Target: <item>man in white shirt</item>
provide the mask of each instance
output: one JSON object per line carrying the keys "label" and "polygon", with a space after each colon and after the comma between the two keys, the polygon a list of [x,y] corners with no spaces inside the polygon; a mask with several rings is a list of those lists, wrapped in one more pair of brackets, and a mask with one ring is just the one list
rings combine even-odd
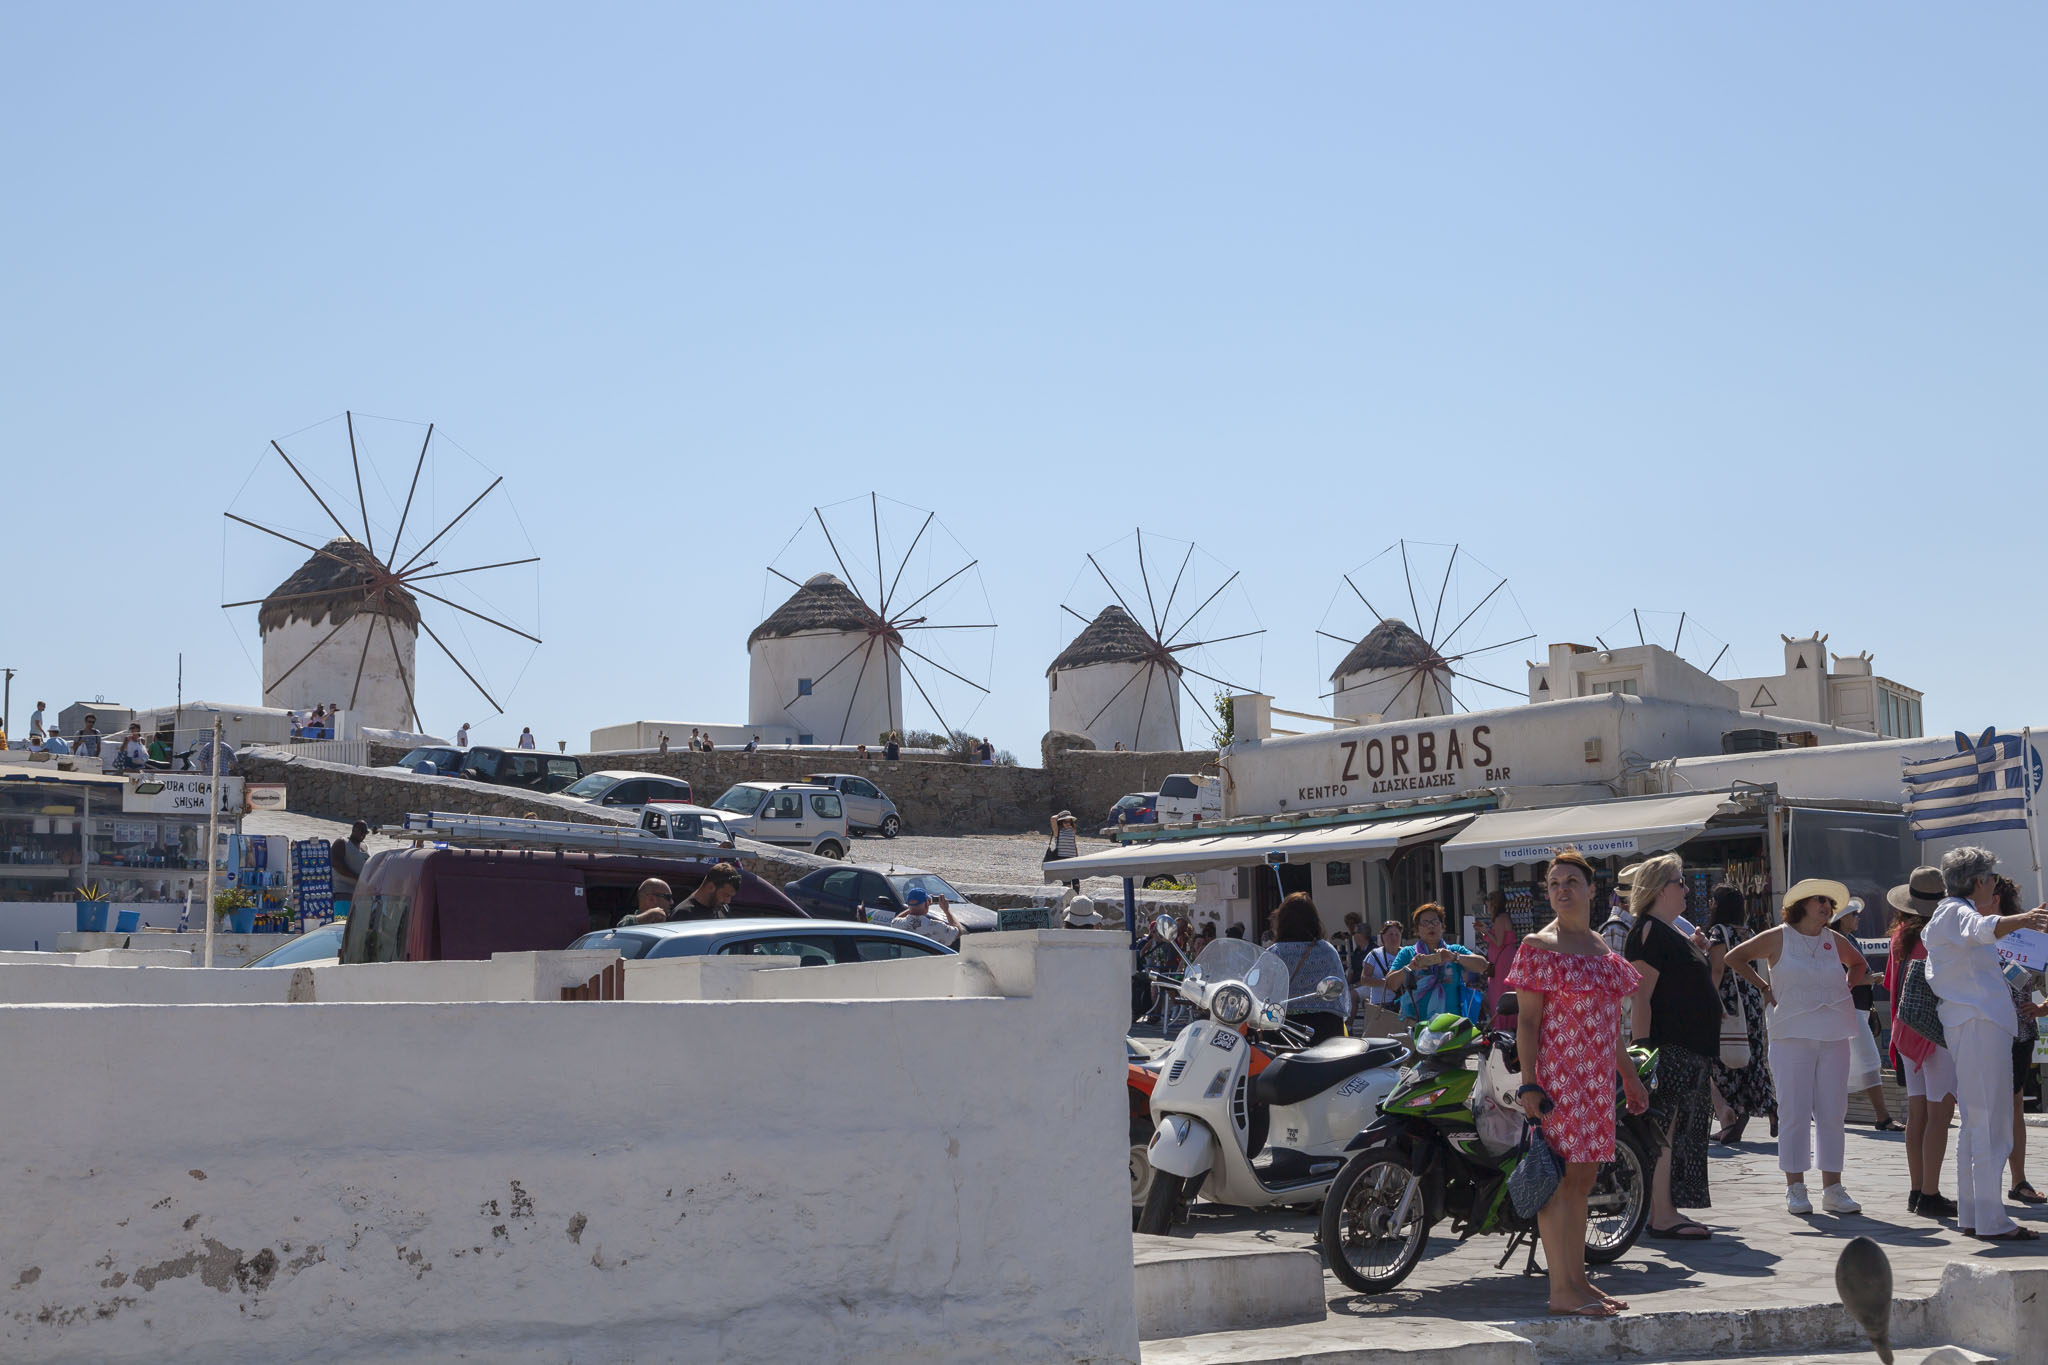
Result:
{"label": "man in white shirt", "polygon": [[1940,864],[1946,894],[1921,935],[1927,954],[1927,982],[1939,1000],[1939,1016],[1947,1047],[1955,1065],[1960,1127],[1957,1149],[1957,1226],[1985,1240],[2035,1241],[2039,1235],[2011,1221],[2003,1206],[2003,1178],[2013,1142],[2011,1046],[2017,1032],[2016,1013],[1995,943],[2019,929],[2048,930],[2048,906],[2005,917],[1997,914],[1996,856],[1982,847],[1962,846],[1945,853]]}
{"label": "man in white shirt", "polygon": [[922,887],[913,886],[905,894],[906,910],[890,922],[890,926],[921,935],[948,947],[956,946],[962,927],[952,913],[944,897],[934,901]]}
{"label": "man in white shirt", "polygon": [[459,727],[456,738],[457,747],[466,749],[469,745],[469,723],[465,722]]}
{"label": "man in white shirt", "polygon": [[46,737],[45,712],[46,702],[38,701],[30,716],[28,734],[31,741],[39,741]]}
{"label": "man in white shirt", "polygon": [[1613,953],[1625,955],[1626,942],[1634,923],[1634,917],[1627,908],[1639,863],[1625,867],[1618,873],[1611,903],[1609,916],[1599,929],[1599,933]]}

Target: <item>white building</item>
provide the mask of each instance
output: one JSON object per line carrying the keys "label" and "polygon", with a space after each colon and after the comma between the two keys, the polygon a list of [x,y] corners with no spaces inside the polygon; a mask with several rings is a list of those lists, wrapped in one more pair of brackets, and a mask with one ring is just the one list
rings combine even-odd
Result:
{"label": "white building", "polygon": [[900,638],[837,577],[823,572],[814,576],[750,633],[749,733],[793,732],[797,744],[875,744],[902,728],[904,681],[899,653]]}
{"label": "white building", "polygon": [[1455,710],[1450,691],[1451,670],[1427,641],[1400,619],[1384,619],[1350,650],[1329,677],[1334,686],[1332,715],[1361,722],[1408,719],[1447,714]]}
{"label": "white building", "polygon": [[419,616],[417,601],[403,586],[369,587],[383,570],[366,548],[351,538],[335,538],[267,596],[257,616],[262,640],[263,705],[308,714],[317,706],[338,706],[353,713],[359,725],[409,732],[415,729],[415,649]]}
{"label": "white building", "polygon": [[1181,669],[1174,657],[1119,605],[1106,606],[1062,651],[1047,668],[1050,729],[1085,735],[1099,748],[1153,751],[1177,750],[1181,745],[1180,715]]}

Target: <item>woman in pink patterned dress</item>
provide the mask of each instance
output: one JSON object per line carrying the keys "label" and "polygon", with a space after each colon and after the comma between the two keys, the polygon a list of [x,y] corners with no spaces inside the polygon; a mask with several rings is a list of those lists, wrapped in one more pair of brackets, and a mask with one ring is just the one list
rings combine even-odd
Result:
{"label": "woman in pink patterned dress", "polygon": [[1575,849],[1565,849],[1551,860],[1546,881],[1555,920],[1524,939],[1507,980],[1518,998],[1517,1043],[1522,1066],[1522,1102],[1529,1118],[1542,1123],[1545,1140],[1564,1164],[1563,1182],[1536,1218],[1550,1280],[1551,1314],[1611,1318],[1628,1305],[1594,1289],[1586,1275],[1585,1242],[1588,1198],[1602,1164],[1613,1159],[1615,1132],[1613,1087],[1619,1073],[1630,1112],[1645,1110],[1649,1096],[1628,1059],[1619,1006],[1637,987],[1640,975],[1590,928],[1593,868]]}

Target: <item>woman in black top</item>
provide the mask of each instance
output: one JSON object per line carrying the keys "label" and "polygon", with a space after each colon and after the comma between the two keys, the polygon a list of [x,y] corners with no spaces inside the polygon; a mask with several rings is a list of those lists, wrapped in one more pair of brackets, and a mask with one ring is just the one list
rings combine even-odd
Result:
{"label": "woman in black top", "polygon": [[1644,978],[1633,1001],[1631,1018],[1635,1040],[1658,1049],[1656,1094],[1672,1125],[1654,1170],[1646,1234],[1655,1239],[1704,1240],[1713,1235],[1704,1225],[1682,1216],[1678,1210],[1710,1207],[1707,1174],[1707,1143],[1712,1109],[1710,1091],[1713,1061],[1718,1057],[1722,1010],[1704,936],[1695,929],[1689,938],[1674,926],[1687,904],[1681,858],[1668,853],[1644,862],[1638,869],[1630,897],[1635,921],[1626,941],[1626,957]]}

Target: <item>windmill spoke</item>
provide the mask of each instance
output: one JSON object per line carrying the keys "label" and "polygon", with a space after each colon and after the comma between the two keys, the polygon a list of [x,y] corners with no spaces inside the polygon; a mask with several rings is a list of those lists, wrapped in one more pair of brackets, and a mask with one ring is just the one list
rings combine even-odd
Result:
{"label": "windmill spoke", "polygon": [[1415,617],[1415,621],[1419,626],[1419,608],[1416,604],[1411,573],[1405,549],[1405,538],[1399,542],[1404,572],[1404,576],[1411,602],[1411,611]]}
{"label": "windmill spoke", "polygon": [[1451,672],[1456,676],[1515,696],[1522,697],[1526,700],[1526,693],[1453,669]]}
{"label": "windmill spoke", "polygon": [[1170,590],[1166,605],[1161,614],[1162,623],[1170,622],[1172,605],[1186,568],[1191,559],[1195,545],[1191,542],[1186,553]]}
{"label": "windmill spoke", "polygon": [[924,655],[906,644],[902,644],[901,648],[921,659],[930,665],[985,694],[989,693],[990,689],[963,676]]}
{"label": "windmill spoke", "polygon": [[773,574],[794,586],[800,589],[805,585],[776,569],[772,565],[768,567],[768,571]]}
{"label": "windmill spoke", "polygon": [[366,500],[364,496],[351,411],[344,410],[351,452],[351,460],[358,492],[359,507],[363,520],[364,531],[363,542],[374,559],[375,555],[368,517]]}
{"label": "windmill spoke", "polygon": [[339,620],[330,632],[319,641],[299,660],[275,680],[266,685],[265,692],[280,686],[334,637],[354,616]]}
{"label": "windmill spoke", "polygon": [[1449,580],[1455,565],[1455,561],[1461,545],[1454,545],[1452,553],[1446,567],[1444,579],[1440,587],[1439,599],[1432,619],[1430,635],[1433,642],[1441,616],[1441,611]]}
{"label": "windmill spoke", "polygon": [[871,508],[877,565],[877,579],[878,597],[875,605],[876,615],[882,615],[886,604],[887,589],[883,581],[884,575],[883,561],[879,530],[878,496],[871,490]]}
{"label": "windmill spoke", "polygon": [[[1427,670],[1425,666],[1417,665],[1409,670],[1408,677],[1390,700],[1387,711],[1382,714],[1391,714],[1394,708],[1406,691],[1411,681],[1418,681]],[[1422,690],[1418,685],[1418,707],[1422,701]]]}
{"label": "windmill spoke", "polygon": [[[1184,677],[1177,677],[1176,680],[1195,705],[1196,714],[1208,715],[1212,714],[1209,709],[1193,691],[1191,687],[1187,684]],[[1180,741],[1185,742],[1184,735]]]}
{"label": "windmill spoke", "polygon": [[382,617],[393,655],[394,663],[406,694],[411,717],[417,733],[425,733],[423,723],[418,713],[414,691],[406,670],[389,615]]}
{"label": "windmill spoke", "polygon": [[[415,571],[403,576],[403,581],[408,583],[426,579],[434,579],[478,572],[499,568],[539,562],[539,555],[515,560],[429,574]],[[431,565],[421,565],[422,570]]]}
{"label": "windmill spoke", "polygon": [[1163,629],[1154,601],[1144,556],[1142,540],[1142,528],[1137,528],[1136,533],[1137,554],[1141,575],[1141,582],[1144,586],[1148,602],[1148,610],[1151,614],[1153,622],[1153,634],[1156,639]]}
{"label": "windmill spoke", "polygon": [[1149,701],[1149,694],[1154,673],[1158,666],[1157,661],[1148,661],[1145,673],[1146,685],[1141,696],[1141,702],[1134,729],[1134,737],[1131,748],[1135,751],[1139,750],[1142,740],[1142,728],[1143,720]]}
{"label": "windmill spoke", "polygon": [[[1173,633],[1176,636],[1190,624],[1231,585],[1239,575],[1239,571],[1233,571],[1229,578],[1198,607],[1194,612],[1189,615]],[[1162,644],[1171,644],[1170,638]]]}
{"label": "windmill spoke", "polygon": [[359,657],[357,670],[351,690],[351,698],[349,709],[352,713],[356,708],[370,645],[374,637],[374,629],[365,629],[363,647]]}
{"label": "windmill spoke", "polygon": [[1347,573],[1344,577],[1344,583],[1350,586],[1359,599],[1368,609],[1376,621],[1385,619],[1384,615],[1367,599]]}
{"label": "windmill spoke", "polygon": [[881,614],[887,617],[889,599],[893,597],[909,560],[912,556],[925,531],[935,517],[935,512],[929,513],[920,527],[899,565],[898,571],[892,580],[881,604]]}
{"label": "windmill spoke", "polygon": [[[329,588],[299,593],[269,596],[264,598],[221,604],[221,609],[231,609],[251,605],[260,605],[293,601],[317,597],[329,597],[334,595],[335,589]],[[365,580],[364,587],[368,589],[368,580]]]}
{"label": "windmill spoke", "polygon": [[847,588],[860,597],[854,586],[856,581],[840,553],[820,510],[814,506],[814,514],[844,575]]}
{"label": "windmill spoke", "polygon": [[434,642],[448,658],[478,690],[500,715],[504,715],[504,710],[495,700],[489,692],[474,676],[424,619],[419,623]]}
{"label": "windmill spoke", "polygon": [[1729,648],[1728,644],[1724,644],[1720,652],[1718,652],[1713,661],[1705,671],[1711,676],[1714,667],[1716,667]]}
{"label": "windmill spoke", "polygon": [[354,533],[347,529],[303,473],[276,441],[269,442],[307,490],[335,524],[343,538],[354,541]]}
{"label": "windmill spoke", "polygon": [[1674,639],[1674,643],[1672,647],[1672,651],[1675,655],[1679,649],[1679,642],[1682,638],[1683,631],[1686,619],[1686,613],[1682,610],[1680,621]]}
{"label": "windmill spoke", "polygon": [[1092,554],[1088,554],[1088,561],[1109,588],[1119,604],[1136,625],[1138,619],[1135,614],[1124,600],[1112,581],[1108,577]]}
{"label": "windmill spoke", "polygon": [[[862,641],[855,644],[838,660],[823,673],[813,680],[814,688],[817,682],[821,682],[856,653],[860,651],[866,641]],[[802,693],[785,704],[785,710],[794,705],[796,701],[801,699]]]}
{"label": "windmill spoke", "polygon": [[976,624],[909,624],[892,626],[892,629],[899,631],[912,630],[947,630],[970,629],[996,629],[995,623],[978,623]]}
{"label": "windmill spoke", "polygon": [[1203,640],[1186,642],[1167,647],[1169,653],[1177,653],[1182,651],[1244,638],[1248,638],[1266,633],[1263,627],[1256,630]]}
{"label": "windmill spoke", "polygon": [[903,667],[905,676],[909,678],[917,689],[934,715],[939,721],[942,731],[950,741],[952,729],[913,671],[905,663]]}
{"label": "windmill spoke", "polygon": [[1447,647],[1449,643],[1458,633],[1486,604],[1500,589],[1506,586],[1506,580],[1502,578],[1458,624],[1453,630],[1444,636],[1442,641],[1432,647],[1440,651]]}
{"label": "windmill spoke", "polygon": [[399,552],[406,523],[423,466],[425,456],[432,437],[433,424],[429,422],[426,436],[423,442],[397,532],[392,542],[392,557],[395,558]]}
{"label": "windmill spoke", "polygon": [[362,573],[362,567],[358,562],[322,547],[317,547],[229,512],[223,512],[226,518],[310,551],[315,555],[327,558]]}
{"label": "windmill spoke", "polygon": [[1464,650],[1454,655],[1439,656],[1448,662],[1462,659],[1538,638],[1534,632],[1516,638],[1480,648]]}
{"label": "windmill spoke", "polygon": [[1060,608],[1085,624],[1092,624],[1092,622],[1085,616],[1062,603]]}
{"label": "windmill spoke", "polygon": [[418,594],[432,599],[538,644],[544,643],[541,639],[506,623],[473,610],[422,588],[414,588]]}
{"label": "windmill spoke", "polygon": [[1117,691],[1090,720],[1083,729],[1092,728],[1115,702],[1137,679],[1139,675],[1134,672]]}
{"label": "windmill spoke", "polygon": [[430,548],[457,525],[503,481],[503,476],[497,476],[492,483],[418,551],[397,571],[402,573],[411,568],[421,559]]}
{"label": "windmill spoke", "polygon": [[953,580],[978,564],[978,558],[958,569],[902,609],[898,614],[899,619],[905,615]]}
{"label": "windmill spoke", "polygon": [[842,719],[842,724],[837,743],[842,744],[846,743],[846,729],[850,721],[852,711],[858,699],[858,690],[864,679],[866,668],[871,660],[876,637],[870,636],[867,641],[866,651],[863,655],[863,663],[857,675],[855,687],[851,691],[846,712]]}
{"label": "windmill spoke", "polygon": [[1176,664],[1185,672],[1191,673],[1230,689],[1235,693],[1251,693],[1255,689],[1248,688],[1225,679],[1219,678],[1201,671],[1183,662],[1177,660]]}
{"label": "windmill spoke", "polygon": [[[883,640],[883,675],[885,694],[885,743],[887,733],[892,732],[897,728],[896,704],[893,687],[893,678],[890,667],[892,642],[884,635]],[[901,666],[900,653],[897,657],[897,667]]]}
{"label": "windmill spoke", "polygon": [[1646,643],[1640,617],[1640,613],[1638,609],[1632,608],[1632,613],[1634,617],[1639,636],[1639,643]]}

